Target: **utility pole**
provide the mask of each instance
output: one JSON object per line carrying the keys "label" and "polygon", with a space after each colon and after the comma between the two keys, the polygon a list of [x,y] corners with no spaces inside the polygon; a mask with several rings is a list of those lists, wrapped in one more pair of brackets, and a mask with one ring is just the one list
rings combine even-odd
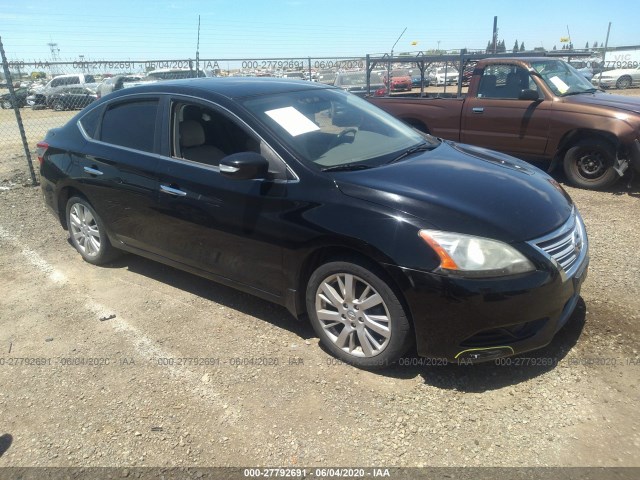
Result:
{"label": "utility pole", "polygon": [[599,74],[598,81],[598,85],[600,88],[601,82],[602,72],[605,66],[606,54],[608,46],[608,43],[611,26],[611,22],[609,22],[605,44],[603,52],[602,63],[602,67]]}
{"label": "utility pole", "polygon": [[53,64],[51,68],[51,73],[54,77],[57,73],[57,69],[55,66],[56,62],[59,62],[59,58],[58,54],[60,50],[57,43],[51,42],[47,44],[50,48],[51,55],[52,61]]}
{"label": "utility pole", "polygon": [[493,41],[492,39],[493,53],[496,54],[497,52],[497,47],[498,29],[497,25],[498,17],[494,15],[493,28]]}
{"label": "utility pole", "polygon": [[199,74],[199,51],[200,31],[200,14],[198,17],[198,25],[197,38],[196,59],[196,78],[198,78]]}

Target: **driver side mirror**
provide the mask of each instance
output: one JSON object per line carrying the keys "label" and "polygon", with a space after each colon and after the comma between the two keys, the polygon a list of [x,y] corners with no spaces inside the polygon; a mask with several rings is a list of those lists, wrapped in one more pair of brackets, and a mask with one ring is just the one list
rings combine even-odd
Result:
{"label": "driver side mirror", "polygon": [[540,98],[539,94],[537,90],[527,89],[522,89],[518,97],[519,100],[526,100],[533,101],[540,100]]}
{"label": "driver side mirror", "polygon": [[219,162],[220,173],[225,177],[238,180],[259,179],[263,179],[267,177],[268,169],[268,160],[263,156],[255,152],[240,152],[222,158]]}

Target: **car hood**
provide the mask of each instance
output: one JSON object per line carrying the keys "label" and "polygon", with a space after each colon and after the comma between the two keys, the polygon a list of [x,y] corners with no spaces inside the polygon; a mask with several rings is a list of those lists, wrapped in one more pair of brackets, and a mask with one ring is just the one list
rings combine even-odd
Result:
{"label": "car hood", "polygon": [[640,98],[628,96],[610,94],[599,92],[591,94],[581,94],[564,97],[565,102],[576,104],[584,104],[616,108],[640,114]]}
{"label": "car hood", "polygon": [[346,195],[386,206],[423,220],[427,227],[492,238],[507,242],[517,242],[537,238],[559,227],[568,219],[573,207],[571,199],[557,182],[540,170],[513,157],[478,147],[443,141],[438,148],[392,164],[366,170],[336,173],[335,178],[339,189]]}

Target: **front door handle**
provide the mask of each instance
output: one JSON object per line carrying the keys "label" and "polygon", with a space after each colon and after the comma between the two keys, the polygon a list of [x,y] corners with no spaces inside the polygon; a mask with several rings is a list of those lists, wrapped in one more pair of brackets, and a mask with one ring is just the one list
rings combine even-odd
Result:
{"label": "front door handle", "polygon": [[94,175],[98,176],[103,175],[103,172],[97,169],[90,167],[85,166],[83,169],[84,171],[85,172],[91,175]]}
{"label": "front door handle", "polygon": [[484,112],[484,108],[482,107],[473,107],[472,110],[472,112],[477,114],[478,113],[482,113]]}
{"label": "front door handle", "polygon": [[176,196],[180,196],[182,197],[187,195],[187,192],[165,185],[160,185],[160,188],[163,193],[166,193],[170,195]]}

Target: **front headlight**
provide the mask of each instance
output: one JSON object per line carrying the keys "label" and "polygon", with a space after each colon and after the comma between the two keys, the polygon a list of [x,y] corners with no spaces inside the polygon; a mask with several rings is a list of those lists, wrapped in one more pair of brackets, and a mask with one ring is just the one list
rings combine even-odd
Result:
{"label": "front headlight", "polygon": [[474,277],[493,277],[513,275],[534,271],[535,267],[530,261],[514,248],[505,243],[496,240],[456,233],[431,230],[420,230],[419,235],[436,253],[440,258],[441,263],[439,268],[439,272],[451,275]]}

